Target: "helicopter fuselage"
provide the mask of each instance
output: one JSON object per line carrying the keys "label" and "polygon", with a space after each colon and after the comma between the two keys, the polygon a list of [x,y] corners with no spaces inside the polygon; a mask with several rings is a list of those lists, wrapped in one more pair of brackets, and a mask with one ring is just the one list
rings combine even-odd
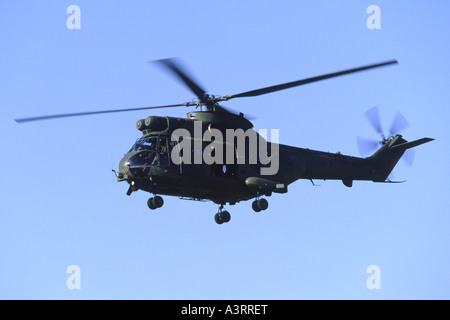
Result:
{"label": "helicopter fuselage", "polygon": [[[375,159],[353,157],[340,154],[317,151],[269,142],[255,132],[250,122],[242,116],[232,116],[241,118],[237,128],[242,130],[242,124],[246,123],[247,133],[252,130],[258,138],[255,149],[258,155],[263,147],[270,161],[277,162],[276,170],[268,174],[262,174],[264,168],[268,169],[271,163],[251,156],[250,152],[252,141],[244,139],[244,154],[238,153],[233,141],[218,141],[211,147],[214,140],[204,138],[212,136],[204,133],[214,128],[221,134],[226,126],[228,131],[233,122],[225,115],[210,119],[210,112],[198,112],[194,115],[189,113],[188,118],[158,117],[149,117],[145,120],[138,120],[137,127],[143,134],[121,161],[119,166],[118,181],[127,181],[130,185],[127,195],[138,190],[146,191],[154,194],[167,195],[196,200],[210,200],[219,204],[232,204],[264,195],[268,196],[274,193],[286,193],[288,185],[299,179],[341,180],[346,186],[351,187],[353,180],[361,180],[384,181],[386,173],[378,167]],[[222,161],[207,163],[205,159],[196,162],[196,153],[202,155],[213,152],[217,153],[222,145]],[[184,156],[190,153],[189,161],[175,161],[175,157],[180,154],[179,146],[187,141],[188,148],[183,150]],[[183,129],[184,135],[182,139],[174,135],[177,129]],[[201,137],[195,137],[195,130],[201,128]],[[237,151],[228,157],[227,150]]]}

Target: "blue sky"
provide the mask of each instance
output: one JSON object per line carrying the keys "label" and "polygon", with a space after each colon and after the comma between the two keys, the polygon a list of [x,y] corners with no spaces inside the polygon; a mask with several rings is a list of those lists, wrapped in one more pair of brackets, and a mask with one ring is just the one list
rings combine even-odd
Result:
{"label": "blue sky", "polygon": [[[0,65],[0,141],[3,159],[0,222],[0,299],[45,299],[450,299],[448,164],[450,86],[448,4],[443,2],[379,1],[322,1],[189,1],[2,1],[0,5],[0,42],[2,47]],[[291,185],[287,194],[269,197],[269,210],[258,214],[252,211],[250,201],[227,207],[232,216],[230,223],[218,226],[213,219],[218,207],[213,203],[192,202],[164,196],[165,207],[151,213],[146,204],[149,194],[139,191],[128,198],[126,183],[117,183],[111,171],[139,136],[135,121],[150,115],[183,117],[190,109],[168,109],[17,124],[13,119],[27,116],[181,103],[195,98],[189,91],[146,61],[180,56],[210,93],[217,95],[231,94],[394,58],[399,65],[334,79],[259,97],[229,101],[223,105],[255,116],[255,128],[280,129],[280,143],[358,156],[356,137],[378,138],[363,115],[368,108],[378,105],[386,132],[397,110],[412,124],[403,134],[409,140],[432,136],[437,141],[418,147],[412,168],[400,162],[395,170],[396,179],[409,181],[390,185],[356,181],[351,189],[336,181],[318,181],[319,187],[302,180]],[[66,8],[73,3],[81,8],[81,30],[68,30]],[[368,30],[366,7],[374,4],[381,8],[381,30]],[[81,290],[68,290],[66,268],[76,264],[81,270]],[[372,265],[380,266],[381,289],[368,290],[366,269]]]}

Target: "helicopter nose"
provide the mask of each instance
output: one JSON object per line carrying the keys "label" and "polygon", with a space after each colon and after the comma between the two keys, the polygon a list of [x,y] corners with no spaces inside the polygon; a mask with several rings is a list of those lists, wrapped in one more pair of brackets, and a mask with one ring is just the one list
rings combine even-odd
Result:
{"label": "helicopter nose", "polygon": [[131,175],[129,167],[129,160],[131,156],[128,154],[127,154],[120,160],[119,165],[119,172],[117,175],[117,179],[118,181],[129,180],[127,179],[131,177]]}

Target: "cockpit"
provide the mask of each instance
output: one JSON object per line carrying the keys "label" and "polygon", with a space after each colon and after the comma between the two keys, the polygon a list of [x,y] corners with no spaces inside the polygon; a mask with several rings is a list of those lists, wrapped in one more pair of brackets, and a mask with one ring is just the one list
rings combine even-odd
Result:
{"label": "cockpit", "polygon": [[138,152],[129,159],[129,166],[170,166],[169,153],[171,149],[172,142],[166,137],[160,136],[144,136],[139,138],[131,148],[128,152]]}

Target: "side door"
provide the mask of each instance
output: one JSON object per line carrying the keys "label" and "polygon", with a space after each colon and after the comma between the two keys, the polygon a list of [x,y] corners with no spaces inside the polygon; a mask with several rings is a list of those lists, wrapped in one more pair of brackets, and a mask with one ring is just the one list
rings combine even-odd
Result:
{"label": "side door", "polygon": [[[189,151],[190,153],[190,161],[183,162],[179,165],[180,171],[180,175],[185,177],[208,178],[210,175],[210,166],[204,163],[202,156],[204,147],[203,142],[200,145],[203,146],[199,149],[194,148],[195,143],[194,142],[194,138],[188,138],[191,139],[191,147]],[[195,163],[195,159],[202,159],[201,163]],[[176,148],[180,147],[178,143],[175,147]],[[176,150],[179,155],[180,150]]]}

